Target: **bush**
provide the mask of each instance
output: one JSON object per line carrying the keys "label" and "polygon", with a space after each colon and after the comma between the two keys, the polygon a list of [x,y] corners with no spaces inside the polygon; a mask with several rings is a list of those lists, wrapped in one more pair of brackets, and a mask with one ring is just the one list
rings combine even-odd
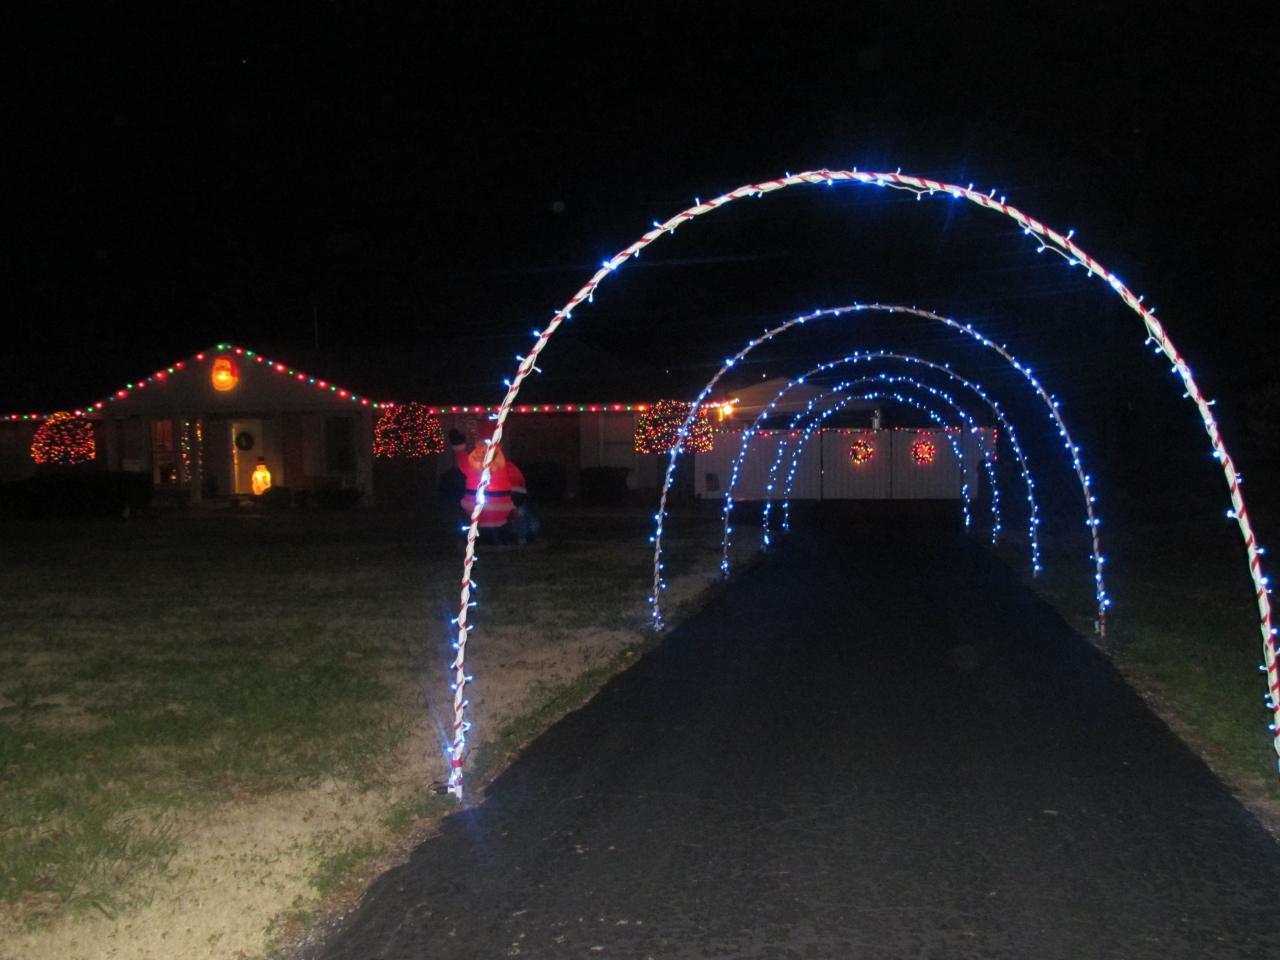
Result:
{"label": "bush", "polygon": [[16,517],[86,519],[123,515],[150,506],[153,494],[153,485],[149,474],[116,472],[48,473],[0,485],[0,512]]}
{"label": "bush", "polygon": [[628,498],[628,489],[626,483],[626,477],[631,468],[619,467],[592,467],[582,469],[580,477],[580,501],[585,505],[608,506],[618,506],[626,503]]}

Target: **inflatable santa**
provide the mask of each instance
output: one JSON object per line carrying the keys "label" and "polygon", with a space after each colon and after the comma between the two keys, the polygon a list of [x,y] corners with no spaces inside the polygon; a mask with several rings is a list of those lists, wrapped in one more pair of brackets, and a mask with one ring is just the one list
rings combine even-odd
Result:
{"label": "inflatable santa", "polygon": [[[525,479],[519,468],[506,458],[502,446],[497,444],[489,468],[490,476],[478,522],[479,531],[487,540],[502,542],[507,540],[508,522],[519,501],[523,501],[526,494]],[[449,438],[455,457],[455,463],[465,480],[465,491],[459,503],[468,522],[474,509],[485,456],[493,434],[494,422],[485,420],[480,423],[474,448],[467,451],[465,435],[455,429],[450,431]]]}

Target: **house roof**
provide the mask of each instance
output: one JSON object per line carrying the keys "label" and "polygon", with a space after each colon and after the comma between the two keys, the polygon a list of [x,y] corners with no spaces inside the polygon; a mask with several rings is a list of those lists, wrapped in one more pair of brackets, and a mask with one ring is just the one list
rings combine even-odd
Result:
{"label": "house roof", "polygon": [[[356,406],[378,408],[387,405],[351,391],[346,388],[296,369],[284,362],[267,357],[253,350],[232,344],[221,343],[180,360],[135,381],[126,383],[105,397],[69,411],[87,417],[106,414],[116,405],[138,398],[143,390],[160,390],[198,369],[203,370],[219,357],[228,356],[242,363],[250,362],[270,371],[281,378],[296,381],[300,386],[322,391],[339,400],[348,401]],[[4,421],[42,420],[50,416],[51,412],[38,413],[11,413],[3,415]]]}
{"label": "house roof", "polygon": [[[397,401],[376,401],[347,388],[297,369],[284,361],[268,357],[252,349],[228,343],[220,343],[171,364],[135,381],[127,382],[107,396],[68,411],[80,416],[93,417],[109,414],[113,407],[131,405],[130,401],[140,399],[144,390],[161,390],[198,369],[203,371],[219,357],[229,356],[241,364],[250,363],[287,381],[294,381],[303,389],[310,388],[324,393],[327,399],[347,401],[356,406],[377,409],[394,406]],[[645,411],[649,403],[535,403],[514,405],[513,413],[571,412],[614,412]],[[431,413],[491,413],[498,409],[496,405],[454,404],[427,404]],[[42,421],[52,415],[53,411],[41,412],[16,412],[0,415],[2,421]]]}

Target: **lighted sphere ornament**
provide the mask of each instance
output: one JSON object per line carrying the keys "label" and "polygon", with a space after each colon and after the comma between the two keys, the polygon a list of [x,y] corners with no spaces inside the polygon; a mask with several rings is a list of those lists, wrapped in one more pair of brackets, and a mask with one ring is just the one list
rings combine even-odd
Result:
{"label": "lighted sphere ornament", "polygon": [[875,452],[875,445],[866,439],[857,439],[851,445],[849,449],[849,457],[852,464],[856,466],[863,465],[871,461]]}
{"label": "lighted sphere ornament", "polygon": [[374,430],[373,451],[375,457],[383,459],[422,459],[430,455],[443,453],[445,449],[445,440],[440,419],[432,413],[426,405],[414,401],[387,407],[379,418]]}
{"label": "lighted sphere ornament", "polygon": [[936,447],[934,443],[927,439],[921,438],[913,442],[911,449],[911,454],[913,462],[918,465],[928,465],[934,463],[936,456]]}
{"label": "lighted sphere ornament", "polygon": [[223,355],[215,358],[213,362],[210,377],[213,388],[219,392],[227,392],[232,390],[237,386],[240,376],[239,368],[231,357]]}
{"label": "lighted sphere ornament", "polygon": [[256,465],[251,476],[251,485],[252,493],[256,496],[261,496],[271,488],[271,474],[265,462],[264,458],[259,457]]}
{"label": "lighted sphere ornament", "polygon": [[31,457],[37,465],[72,465],[93,460],[97,454],[92,425],[82,417],[62,410],[50,415],[41,425],[34,435],[30,450]]}
{"label": "lighted sphere ornament", "polygon": [[684,401],[660,400],[638,417],[634,435],[635,451],[642,454],[651,453],[667,453],[679,445],[686,451],[710,453],[714,446],[714,431],[709,418],[709,409],[699,408],[698,415],[689,427],[688,435],[682,444],[678,443],[679,430],[690,414],[692,404]]}

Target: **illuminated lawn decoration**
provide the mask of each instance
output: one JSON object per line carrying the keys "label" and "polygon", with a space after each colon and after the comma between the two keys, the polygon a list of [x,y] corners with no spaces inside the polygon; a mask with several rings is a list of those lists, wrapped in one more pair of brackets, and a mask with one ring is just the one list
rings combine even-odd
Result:
{"label": "illuminated lawn decoration", "polygon": [[422,459],[431,455],[443,453],[445,449],[445,440],[440,419],[423,404],[415,402],[386,405],[374,428],[373,453],[377,459]]}
{"label": "illuminated lawn decoration", "polygon": [[59,411],[49,416],[35,432],[30,449],[30,454],[35,464],[67,466],[92,461],[96,455],[96,446],[92,425],[81,416],[65,411]]}
{"label": "illuminated lawn decoration", "polygon": [[[635,452],[643,454],[672,452],[682,448],[696,452],[709,452],[714,447],[714,432],[709,417],[710,410],[704,406],[700,411],[694,411],[692,403],[676,400],[659,400],[648,410],[641,413],[637,420],[634,435]],[[689,422],[688,430],[682,433],[681,426]]]}
{"label": "illuminated lawn decoration", "polygon": [[263,457],[259,457],[251,476],[251,488],[253,495],[260,496],[266,493],[272,486],[272,477]]}
{"label": "illuminated lawn decoration", "polygon": [[[1268,691],[1268,709],[1273,712],[1273,747],[1280,756],[1280,673],[1277,668],[1277,632],[1272,624],[1269,581],[1261,572],[1260,550],[1253,532],[1234,462],[1228,453],[1209,405],[1186,363],[1153,312],[1119,278],[1074,242],[1071,231],[1064,235],[1007,203],[1004,197],[937,180],[900,173],[820,169],[744,185],[679,212],[664,222],[655,221],[652,229],[602,263],[601,267],[555,312],[545,328],[534,332],[534,342],[528,354],[519,358],[514,377],[503,382],[507,391],[497,410],[492,450],[501,442],[504,426],[525,379],[535,371],[538,359],[553,335],[579,305],[592,300],[597,287],[610,275],[657,240],[693,220],[743,198],[758,198],[795,186],[832,186],[841,182],[901,190],[922,198],[940,196],[962,200],[1007,217],[1038,243],[1037,251],[1057,253],[1071,266],[1078,266],[1105,282],[1140,319],[1152,344],[1168,359],[1198,411],[1211,444],[1212,454],[1222,466],[1232,504],[1229,516],[1235,519],[1243,538],[1257,602]],[[463,563],[455,645],[452,741],[447,751],[450,765],[449,793],[462,798],[462,772],[466,753],[465,686],[470,680],[464,670],[475,551],[482,496],[478,496],[469,525]],[[480,493],[489,485],[488,474],[481,477]]]}
{"label": "illuminated lawn decoration", "polygon": [[[981,427],[969,413],[947,393],[910,376],[882,374],[856,381],[854,385],[868,383],[900,389],[903,384],[913,392],[927,393],[949,406],[967,425],[971,436],[980,437]],[[987,474],[990,492],[990,508],[992,517],[991,538],[993,544],[997,542],[1002,528],[1000,501],[1000,490],[992,456],[993,448],[980,441],[983,466]],[[782,529],[787,530],[790,525],[790,496],[799,451],[793,454],[792,465],[784,488]],[[961,462],[963,514],[966,528],[970,525],[969,490],[965,470],[965,463]],[[1036,521],[1037,513],[1033,494],[1034,487],[1028,470],[1023,478],[1027,483],[1028,497],[1031,510],[1030,521]],[[1032,550],[1032,567],[1033,575],[1039,572],[1039,548]],[[1034,535],[1037,523],[1030,522],[1030,529]],[[727,556],[722,554],[722,560],[727,561]]]}
{"label": "illuminated lawn decoration", "polygon": [[[784,509],[789,508],[789,497],[799,451],[825,419],[849,402],[857,400],[890,400],[918,409],[940,426],[954,454],[961,476],[961,495],[963,507],[963,521],[966,528],[971,525],[970,496],[962,450],[956,436],[956,430],[949,426],[945,418],[931,405],[891,388],[863,390],[846,397],[836,406],[821,412],[804,427],[792,459],[791,469],[787,476]],[[766,520],[762,534],[762,544],[767,547],[770,543],[767,522],[769,500],[766,504]],[[775,458],[773,466],[776,467],[781,457],[781,451]],[[783,529],[789,527],[789,520],[784,518]],[[766,489],[771,491],[773,486],[771,482]],[[775,475],[771,468],[770,479]]]}
{"label": "illuminated lawn decoration", "polygon": [[211,364],[210,380],[214,389],[219,392],[228,392],[234,389],[238,385],[240,378],[240,372],[238,366],[230,356],[224,355],[215,358]]}
{"label": "illuminated lawn decoration", "polygon": [[875,444],[861,438],[854,441],[850,446],[848,454],[851,463],[856,466],[860,466],[870,463],[876,452]]}

